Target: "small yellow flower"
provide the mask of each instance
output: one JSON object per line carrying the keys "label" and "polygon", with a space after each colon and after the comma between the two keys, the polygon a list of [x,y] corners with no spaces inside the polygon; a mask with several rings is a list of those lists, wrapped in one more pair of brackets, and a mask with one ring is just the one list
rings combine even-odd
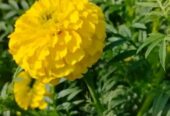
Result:
{"label": "small yellow flower", "polygon": [[18,105],[22,108],[26,110],[29,108],[35,109],[33,108],[45,109],[47,107],[47,103],[44,99],[46,92],[45,84],[42,83],[36,80],[31,78],[29,74],[23,71],[24,72],[20,72],[16,78],[14,82],[14,93],[15,99]]}
{"label": "small yellow flower", "polygon": [[14,32],[10,36],[9,46],[9,50],[17,64],[19,65],[31,75],[31,76],[44,82],[49,82],[55,79],[65,77],[71,80],[81,77],[81,75],[87,71],[88,67],[91,67],[100,57],[104,46],[105,32],[105,25],[103,13],[99,7],[92,3],[87,0],[39,0],[34,3],[32,7],[16,21],[15,28]]}

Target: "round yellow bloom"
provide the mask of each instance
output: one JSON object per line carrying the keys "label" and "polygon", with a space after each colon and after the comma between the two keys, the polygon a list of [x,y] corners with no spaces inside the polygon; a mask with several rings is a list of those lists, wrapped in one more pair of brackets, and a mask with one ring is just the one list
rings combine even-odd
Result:
{"label": "round yellow bloom", "polygon": [[17,20],[15,26],[15,30],[10,36],[9,46],[9,50],[16,62],[18,64],[30,74],[31,76],[44,82],[48,82],[54,79],[65,77],[69,79],[73,80],[80,77],[90,67],[100,58],[104,46],[105,32],[105,25],[103,13],[99,7],[92,3],[87,0],[37,0],[30,9]]}
{"label": "round yellow bloom", "polygon": [[42,83],[36,80],[31,78],[29,74],[23,71],[24,72],[20,72],[16,78],[15,82],[14,83],[14,93],[15,99],[18,105],[22,108],[26,110],[29,108],[35,109],[33,108],[45,109],[47,107],[47,103],[44,99],[46,92],[45,84]]}

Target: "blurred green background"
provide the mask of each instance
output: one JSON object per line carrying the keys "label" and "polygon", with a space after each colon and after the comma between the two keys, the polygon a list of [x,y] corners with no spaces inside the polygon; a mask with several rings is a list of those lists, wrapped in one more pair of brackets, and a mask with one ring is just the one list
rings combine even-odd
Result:
{"label": "blurred green background", "polygon": [[34,0],[0,0],[0,115],[7,116],[23,115],[24,116],[101,116],[170,116],[170,59],[170,49],[169,45],[170,37],[170,32],[169,28],[170,22],[170,0],[91,0],[96,4],[101,7],[105,15],[107,26],[106,25],[107,33],[106,43],[103,54],[100,60],[85,74],[83,78],[75,81],[70,81],[62,80],[57,86],[52,89],[53,95],[49,100],[48,98],[49,106],[46,110],[41,111],[37,109],[25,111],[18,107],[14,99],[12,92],[12,84],[11,86],[12,79],[17,67],[11,56],[8,52],[8,36],[13,30],[16,19],[21,15],[33,4]]}

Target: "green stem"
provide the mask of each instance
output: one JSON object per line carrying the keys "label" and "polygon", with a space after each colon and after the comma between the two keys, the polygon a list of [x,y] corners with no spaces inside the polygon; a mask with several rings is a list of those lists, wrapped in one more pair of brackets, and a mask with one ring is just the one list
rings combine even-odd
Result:
{"label": "green stem", "polygon": [[99,116],[103,116],[104,108],[100,102],[98,98],[99,98],[96,93],[94,89],[94,87],[92,83],[91,84],[91,80],[90,82],[87,76],[87,79],[85,76],[84,80],[87,86],[92,98],[94,102],[94,104],[96,108],[98,115]]}
{"label": "green stem", "polygon": [[138,112],[137,116],[142,116],[147,112],[151,105],[156,94],[155,92],[154,94],[153,90],[155,89],[155,87],[159,86],[160,82],[163,80],[165,72],[164,71],[161,67],[157,73],[155,73],[155,77],[152,82],[152,89],[151,90],[146,97],[146,98],[143,104],[142,105],[142,106]]}
{"label": "green stem", "polygon": [[149,108],[154,98],[155,94],[152,94],[148,95],[143,104],[137,115],[138,116],[143,116],[144,114]]}

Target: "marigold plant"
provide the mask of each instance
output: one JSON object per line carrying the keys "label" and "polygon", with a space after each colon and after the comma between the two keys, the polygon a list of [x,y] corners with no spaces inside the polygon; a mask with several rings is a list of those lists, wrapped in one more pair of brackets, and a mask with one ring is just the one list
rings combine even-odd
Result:
{"label": "marigold plant", "polygon": [[33,77],[40,80],[44,82],[48,82],[54,79],[65,77],[68,79],[73,80],[80,77],[90,67],[98,60],[101,55],[104,46],[105,30],[105,26],[104,17],[102,12],[100,8],[95,5],[87,0],[40,0],[35,2],[29,10],[24,13],[21,17],[17,19],[14,32],[10,36],[9,46],[9,50],[17,64],[19,65]]}
{"label": "marigold plant", "polygon": [[0,0],[0,116],[22,116],[113,116],[170,116],[170,23],[170,0]]}

